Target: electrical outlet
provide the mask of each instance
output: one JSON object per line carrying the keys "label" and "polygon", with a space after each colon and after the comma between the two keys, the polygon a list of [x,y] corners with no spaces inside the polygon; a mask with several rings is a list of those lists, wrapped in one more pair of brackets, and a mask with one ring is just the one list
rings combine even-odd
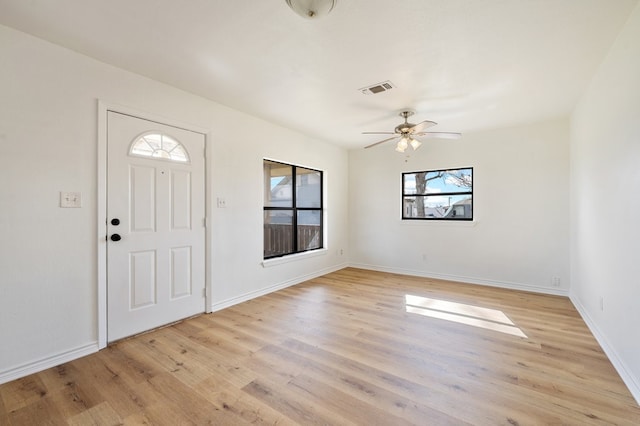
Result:
{"label": "electrical outlet", "polygon": [[220,197],[218,197],[217,200],[217,207],[220,208],[226,208],[226,200],[224,198]]}
{"label": "electrical outlet", "polygon": [[560,277],[556,276],[553,276],[552,279],[552,283],[553,287],[559,287],[560,285]]}
{"label": "electrical outlet", "polygon": [[603,311],[604,311],[604,297],[601,296],[599,302],[600,306],[600,310]]}
{"label": "electrical outlet", "polygon": [[60,192],[60,208],[81,208],[81,192]]}

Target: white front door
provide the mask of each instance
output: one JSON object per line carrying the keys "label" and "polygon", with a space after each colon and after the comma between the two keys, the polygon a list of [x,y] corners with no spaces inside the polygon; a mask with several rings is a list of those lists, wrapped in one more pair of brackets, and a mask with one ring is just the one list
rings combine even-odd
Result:
{"label": "white front door", "polygon": [[107,118],[107,338],[110,342],[204,312],[205,308],[205,189],[204,135],[115,112],[109,111]]}

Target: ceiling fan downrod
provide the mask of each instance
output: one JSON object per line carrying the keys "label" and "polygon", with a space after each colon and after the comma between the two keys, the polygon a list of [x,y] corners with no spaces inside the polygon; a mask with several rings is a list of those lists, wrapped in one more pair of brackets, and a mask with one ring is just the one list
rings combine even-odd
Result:
{"label": "ceiling fan downrod", "polygon": [[400,112],[399,115],[400,116],[404,118],[404,123],[401,124],[397,126],[396,125],[395,132],[400,134],[404,134],[408,133],[409,129],[415,125],[413,124],[408,122],[408,117],[414,115],[414,112],[409,110],[405,110]]}

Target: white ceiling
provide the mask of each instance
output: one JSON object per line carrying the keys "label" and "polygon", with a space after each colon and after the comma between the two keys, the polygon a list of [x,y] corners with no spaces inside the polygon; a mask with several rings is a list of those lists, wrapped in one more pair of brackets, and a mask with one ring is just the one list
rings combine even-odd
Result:
{"label": "white ceiling", "polygon": [[[382,138],[360,133],[364,131],[390,131],[403,120],[396,115],[405,106],[416,111],[411,123],[428,119],[440,123],[431,131],[473,131],[547,119],[569,114],[638,0],[340,0],[331,14],[319,20],[305,20],[291,11],[283,0],[0,0],[0,23],[34,35],[114,65],[166,83],[264,119],[349,148],[360,148]],[[397,88],[375,95],[363,95],[358,89],[389,79]]]}

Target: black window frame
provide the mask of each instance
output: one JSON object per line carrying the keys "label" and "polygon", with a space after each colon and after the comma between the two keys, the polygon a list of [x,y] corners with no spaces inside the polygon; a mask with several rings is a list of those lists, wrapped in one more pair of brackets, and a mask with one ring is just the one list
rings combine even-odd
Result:
{"label": "black window frame", "polygon": [[[264,212],[271,211],[286,211],[292,213],[291,236],[291,242],[292,251],[270,255],[266,255],[266,239],[263,235],[263,260],[279,258],[296,254],[320,250],[324,248],[324,172],[319,169],[263,158],[263,167],[266,162],[280,164],[291,168],[292,183],[291,181],[292,194],[291,207],[281,207],[267,206],[266,200],[263,200],[263,232],[266,225],[264,221]],[[320,186],[319,190],[320,196],[320,207],[297,207],[297,193],[296,188],[298,175],[297,169],[311,170],[320,174]],[[307,249],[302,249],[299,247],[298,228],[298,211],[317,211],[319,214],[319,224],[318,247]],[[266,188],[267,182],[263,182],[263,190]]]}
{"label": "black window frame", "polygon": [[[457,168],[440,169],[430,170],[425,170],[402,173],[402,187],[401,196],[402,220],[415,221],[415,220],[422,221],[474,221],[474,200],[473,181],[474,167],[459,167]],[[445,173],[460,170],[471,170],[471,187],[469,191],[451,192],[443,192],[427,194],[407,193],[405,186],[405,175],[413,175],[421,173]],[[461,196],[462,195],[469,195],[471,201],[469,210],[470,212],[470,217],[459,217],[455,215],[454,204],[448,206],[450,212],[454,212],[452,216],[447,217],[443,216],[439,217],[422,216],[424,217],[412,216],[406,216],[405,201],[406,197],[424,197],[425,200],[431,197]],[[445,212],[447,215],[449,212]]]}

